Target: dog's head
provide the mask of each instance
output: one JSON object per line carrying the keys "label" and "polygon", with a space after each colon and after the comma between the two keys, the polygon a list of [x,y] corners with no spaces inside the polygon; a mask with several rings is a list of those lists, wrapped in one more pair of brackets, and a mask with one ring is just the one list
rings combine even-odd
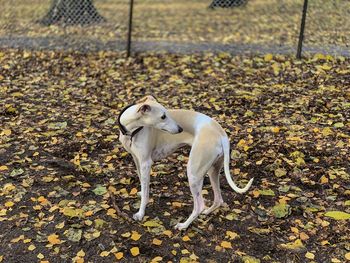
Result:
{"label": "dog's head", "polygon": [[137,111],[139,115],[139,121],[145,126],[152,127],[174,134],[181,133],[183,130],[177,123],[176,121],[172,119],[165,108],[159,103],[157,101],[153,96],[146,96],[137,102],[137,107],[138,107]]}

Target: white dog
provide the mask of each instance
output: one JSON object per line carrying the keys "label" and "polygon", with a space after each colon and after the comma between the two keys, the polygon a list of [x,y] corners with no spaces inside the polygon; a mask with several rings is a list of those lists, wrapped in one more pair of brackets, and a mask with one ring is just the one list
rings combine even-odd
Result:
{"label": "white dog", "polygon": [[[142,220],[144,216],[146,206],[149,200],[149,190],[151,166],[153,162],[164,158],[182,146],[189,145],[192,147],[190,153],[187,171],[190,189],[193,197],[194,203],[193,211],[187,220],[183,223],[179,223],[174,227],[179,230],[186,229],[201,213],[209,214],[223,204],[219,182],[219,174],[223,165],[226,178],[232,189],[238,193],[244,193],[249,189],[253,180],[252,178],[244,188],[237,187],[230,175],[229,165],[230,159],[230,146],[228,136],[221,126],[216,121],[205,115],[194,111],[184,110],[167,110],[151,96],[147,96],[136,104],[129,106],[123,110],[119,116],[118,121],[120,129],[120,141],[125,148],[133,157],[141,184],[141,202],[139,210],[133,217],[136,220]],[[209,175],[214,194],[214,200],[212,206],[206,209],[204,203],[201,191],[202,191],[203,179],[207,172]]]}

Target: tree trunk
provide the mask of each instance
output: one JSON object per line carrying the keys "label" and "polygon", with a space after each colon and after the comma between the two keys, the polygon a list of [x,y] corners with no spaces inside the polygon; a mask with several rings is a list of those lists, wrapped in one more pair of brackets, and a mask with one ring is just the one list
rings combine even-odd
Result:
{"label": "tree trunk", "polygon": [[92,0],[53,0],[51,7],[47,14],[39,21],[41,24],[49,26],[49,25],[62,23],[68,25],[83,25],[95,23],[104,22],[105,20],[97,11],[92,2]]}
{"label": "tree trunk", "polygon": [[213,8],[217,7],[226,8],[242,6],[246,4],[248,0],[212,0],[214,1],[210,4],[209,8]]}

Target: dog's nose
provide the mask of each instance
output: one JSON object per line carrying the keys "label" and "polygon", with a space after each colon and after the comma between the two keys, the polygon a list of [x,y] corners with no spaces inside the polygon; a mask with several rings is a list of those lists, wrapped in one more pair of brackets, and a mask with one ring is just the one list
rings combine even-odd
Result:
{"label": "dog's nose", "polygon": [[183,128],[179,126],[178,127],[178,131],[180,134],[183,130]]}

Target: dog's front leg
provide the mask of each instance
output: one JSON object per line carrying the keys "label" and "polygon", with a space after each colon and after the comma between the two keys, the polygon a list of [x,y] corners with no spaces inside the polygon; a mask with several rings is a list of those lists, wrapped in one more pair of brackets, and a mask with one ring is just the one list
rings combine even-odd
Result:
{"label": "dog's front leg", "polygon": [[140,163],[140,168],[141,198],[141,202],[139,210],[133,217],[136,220],[141,221],[143,218],[145,214],[145,209],[147,204],[149,200],[149,191],[150,177],[150,173],[152,162],[151,158],[146,160],[141,160]]}
{"label": "dog's front leg", "polygon": [[140,167],[139,162],[137,158],[133,153],[132,156],[137,170],[137,174],[140,180],[141,180],[140,175]]}

